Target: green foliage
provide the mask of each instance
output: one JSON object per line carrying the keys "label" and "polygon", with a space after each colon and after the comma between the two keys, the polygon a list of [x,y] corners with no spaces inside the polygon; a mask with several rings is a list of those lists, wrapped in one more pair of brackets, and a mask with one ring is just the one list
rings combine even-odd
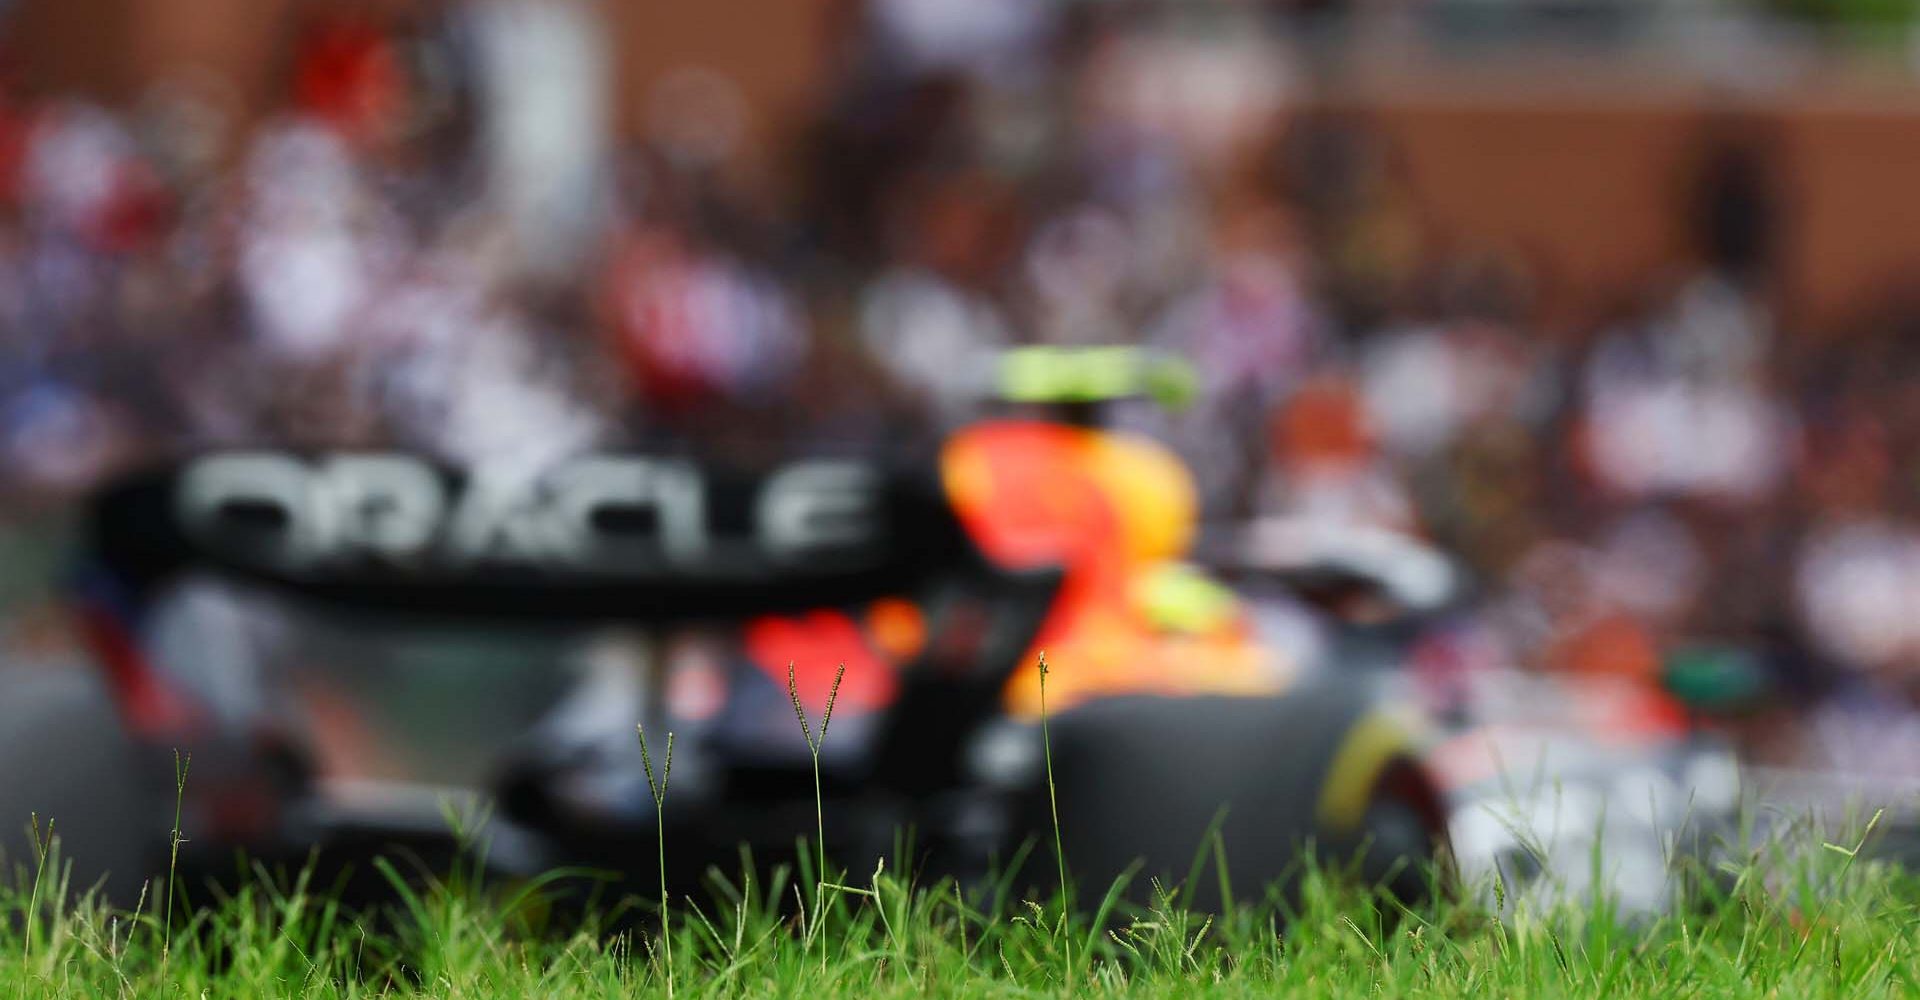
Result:
{"label": "green foliage", "polygon": [[1880,33],[1891,41],[1900,41],[1892,34],[1911,27],[1920,16],[1920,4],[1913,0],[1771,0],[1770,6],[1786,15],[1816,25],[1832,28],[1846,28],[1868,33],[1862,40],[1871,40],[1874,33]]}

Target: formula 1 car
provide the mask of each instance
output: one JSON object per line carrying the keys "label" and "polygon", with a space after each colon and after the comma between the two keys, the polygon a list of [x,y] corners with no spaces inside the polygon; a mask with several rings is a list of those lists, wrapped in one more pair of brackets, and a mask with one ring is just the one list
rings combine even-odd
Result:
{"label": "formula 1 car", "polygon": [[1040,727],[1044,701],[1067,865],[1077,882],[1101,887],[1139,860],[1138,875],[1181,876],[1210,842],[1231,861],[1194,890],[1197,904],[1256,898],[1292,870],[1305,845],[1408,897],[1423,894],[1447,817],[1411,735],[1363,683],[1333,675],[1306,680],[1262,635],[1236,593],[1185,559],[1196,525],[1195,491],[1181,462],[1149,440],[1057,418],[1149,386],[1154,362],[1133,352],[1086,351],[1009,358],[1011,399],[1053,409],[1042,419],[998,419],[963,427],[918,469],[820,457],[757,470],[714,467],[684,457],[594,454],[542,468],[450,468],[404,453],[213,452],[127,479],[98,496],[68,603],[93,670],[0,673],[0,844],[21,864],[29,811],[53,819],[80,886],[102,879],[111,897],[129,901],[168,862],[179,757],[192,760],[181,794],[179,870],[206,878],[233,872],[236,856],[298,865],[401,849],[431,859],[459,847],[461,816],[485,816],[486,863],[508,875],[584,864],[652,883],[654,816],[633,728],[679,736],[666,814],[670,882],[691,887],[710,864],[737,865],[741,846],[781,859],[815,829],[814,789],[788,686],[817,721],[844,666],[821,762],[827,852],[850,867],[892,851],[897,832],[913,831],[916,865],[969,877],[1008,863],[1023,842],[1052,840]]}

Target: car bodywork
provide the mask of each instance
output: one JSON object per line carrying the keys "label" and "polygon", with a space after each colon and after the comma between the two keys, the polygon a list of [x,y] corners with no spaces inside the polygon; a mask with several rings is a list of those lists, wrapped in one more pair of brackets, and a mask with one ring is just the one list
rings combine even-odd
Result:
{"label": "car bodywork", "polygon": [[[1045,708],[1074,748],[1078,714],[1100,707],[1122,735],[1091,737],[1083,768],[1095,772],[1126,756],[1101,749],[1178,715],[1164,757],[1222,712],[1239,712],[1244,740],[1216,748],[1235,762],[1217,793],[1194,783],[1194,800],[1241,798],[1273,828],[1244,834],[1262,852],[1316,838],[1361,842],[1381,788],[1401,797],[1423,851],[1444,834],[1409,732],[1349,694],[1296,693],[1296,666],[1260,637],[1237,593],[1192,563],[1194,490],[1179,460],[1145,438],[1043,420],[976,423],[949,438],[931,468],[888,468],[837,459],[798,460],[760,471],[711,468],[678,456],[589,455],[549,468],[452,469],[402,454],[215,452],[126,480],[98,498],[71,605],[119,717],[143,803],[128,821],[153,856],[165,841],[170,752],[192,754],[183,802],[187,864],[208,872],[230,864],[234,851],[283,860],[457,847],[465,810],[485,810],[489,864],[512,873],[576,862],[646,878],[653,821],[631,728],[636,721],[683,737],[665,820],[677,848],[669,876],[685,885],[741,847],[781,854],[814,826],[805,748],[789,700],[820,714],[843,668],[835,725],[820,762],[834,855],[885,854],[903,829],[918,837],[916,863],[965,874],[1003,863],[1035,829],[1042,651],[1050,663]],[[1110,775],[1092,779],[1085,809],[1152,795]],[[1313,740],[1295,739],[1269,710],[1322,715]],[[1124,857],[1129,829],[1100,829],[1096,849]],[[1186,816],[1161,839],[1197,836],[1207,816]]]}

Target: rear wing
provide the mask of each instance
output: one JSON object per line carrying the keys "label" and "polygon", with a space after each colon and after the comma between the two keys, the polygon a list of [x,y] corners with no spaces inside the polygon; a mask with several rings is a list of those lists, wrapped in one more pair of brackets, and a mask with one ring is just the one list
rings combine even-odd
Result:
{"label": "rear wing", "polygon": [[758,474],[705,468],[685,459],[615,454],[587,455],[538,470],[503,466],[462,470],[401,453],[297,454],[258,450],[212,453],[129,478],[97,496],[88,517],[92,557],[136,600],[186,573],[203,572],[280,588],[320,602],[415,613],[549,620],[690,620],[827,606],[908,591],[934,575],[981,565],[930,469],[919,474],[837,459],[801,460]]}

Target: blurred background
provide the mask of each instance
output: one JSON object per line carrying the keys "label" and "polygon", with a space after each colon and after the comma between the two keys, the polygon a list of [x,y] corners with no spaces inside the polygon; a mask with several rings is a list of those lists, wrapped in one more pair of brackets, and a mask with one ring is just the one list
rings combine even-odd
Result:
{"label": "blurred background", "polygon": [[408,448],[462,462],[673,442],[750,458],[814,450],[911,451],[984,410],[979,374],[1006,345],[1139,343],[1183,354],[1200,374],[1198,403],[1178,413],[1142,407],[1118,419],[1172,443],[1195,468],[1210,521],[1290,514],[1416,533],[1465,563],[1478,596],[1415,650],[1432,669],[1650,676],[1679,649],[1707,644],[1759,664],[1797,710],[1747,734],[1752,753],[1920,763],[1920,363],[1920,2],[1912,0],[493,0],[10,0],[0,4],[0,605],[9,650],[62,642],[47,604],[76,497],[117,470],[200,446],[259,443]]}

